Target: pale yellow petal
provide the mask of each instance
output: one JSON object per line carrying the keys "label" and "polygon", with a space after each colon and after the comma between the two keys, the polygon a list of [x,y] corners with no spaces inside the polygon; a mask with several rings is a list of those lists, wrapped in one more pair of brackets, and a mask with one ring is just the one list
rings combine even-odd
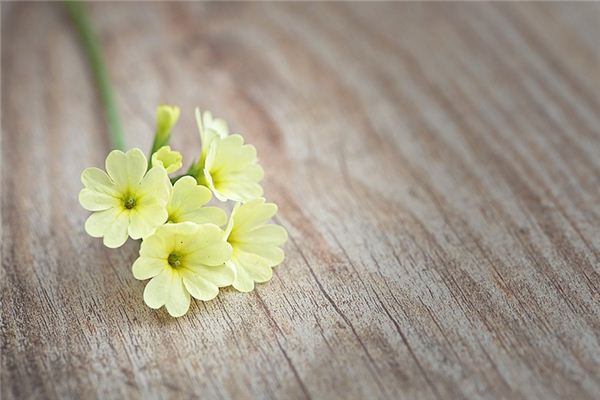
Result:
{"label": "pale yellow petal", "polygon": [[165,306],[170,315],[174,317],[179,317],[184,315],[188,311],[190,304],[190,295],[184,286],[183,280],[181,276],[178,272],[174,272],[173,276],[167,297],[165,301]]}
{"label": "pale yellow petal", "polygon": [[[172,232],[183,237],[188,236],[196,236],[201,226],[193,223],[187,222],[183,222],[175,224],[165,225],[163,229],[166,231]],[[213,227],[218,228],[219,227]]]}
{"label": "pale yellow petal", "polygon": [[209,111],[201,113],[198,107],[195,110],[195,117],[201,140],[201,151],[200,164],[203,165],[212,141],[214,138],[227,136],[228,130],[225,121],[221,120],[215,121]]}
{"label": "pale yellow petal", "polygon": [[241,243],[236,242],[234,245],[236,250],[254,254],[264,259],[270,266],[274,266],[280,264],[284,259],[284,251],[280,248],[276,246],[263,244]]}
{"label": "pale yellow petal", "polygon": [[151,161],[153,167],[159,166],[165,168],[168,174],[178,171],[182,166],[182,157],[181,153],[171,150],[170,146],[163,146],[152,154]]}
{"label": "pale yellow petal", "polygon": [[231,214],[224,232],[224,237],[227,241],[230,236],[233,229],[234,224],[235,216],[237,213],[237,211],[242,204],[238,202],[236,202],[231,212]]}
{"label": "pale yellow petal", "polygon": [[175,212],[185,212],[194,210],[204,205],[210,200],[211,196],[210,190],[203,186],[197,184],[196,180],[190,176],[181,177],[174,185],[169,203],[169,209]]}
{"label": "pale yellow petal", "polygon": [[157,275],[164,269],[169,267],[167,262],[163,259],[144,257],[137,258],[132,267],[132,271],[135,278],[139,280],[143,280],[151,278]]}
{"label": "pale yellow petal", "polygon": [[209,160],[207,157],[206,164],[212,172],[230,171],[241,171],[257,161],[257,154],[256,149],[253,145],[245,144],[242,135],[235,134],[224,138],[220,138],[215,141],[216,150]]}
{"label": "pale yellow petal", "polygon": [[199,228],[199,225],[189,222],[181,222],[183,223],[168,224],[162,225],[157,228],[155,232],[163,241],[166,247],[170,251],[174,251],[182,253],[186,253],[187,249],[192,243],[196,242],[196,234]]}
{"label": "pale yellow petal", "polygon": [[242,269],[256,282],[262,283],[271,279],[272,275],[272,270],[268,260],[255,254],[236,250],[235,254],[233,258],[235,264],[238,269]]}
{"label": "pale yellow petal", "polygon": [[227,216],[225,212],[221,209],[217,207],[203,207],[198,209],[189,211],[190,212],[184,212],[179,215],[179,219],[182,221],[188,221],[193,222],[197,224],[206,224],[208,223],[220,226],[224,225],[227,221]]}
{"label": "pale yellow petal", "polygon": [[225,195],[219,192],[216,187],[210,172],[209,170],[205,168],[203,172],[204,178],[204,180],[208,188],[210,188],[214,194],[217,199],[223,202],[227,201],[228,199]]}
{"label": "pale yellow petal", "polygon": [[127,212],[123,211],[117,217],[107,228],[105,232],[103,237],[103,241],[104,245],[110,248],[117,248],[123,245],[126,241],[128,237],[128,232],[129,216]]}
{"label": "pale yellow petal", "polygon": [[81,175],[81,181],[85,187],[96,192],[104,194],[115,197],[120,197],[121,195],[115,183],[107,174],[107,173],[98,168],[94,167],[89,167],[84,170]]}
{"label": "pale yellow petal", "polygon": [[107,156],[106,163],[106,170],[111,178],[121,189],[134,188],[141,182],[148,164],[146,158],[141,150],[136,148],[134,148],[124,153],[118,150],[114,150]]}
{"label": "pale yellow petal", "polygon": [[136,192],[136,195],[141,203],[148,205],[154,203],[164,205],[168,202],[170,196],[171,184],[165,169],[161,167],[152,167],[146,174],[140,184]]}
{"label": "pale yellow petal", "polygon": [[193,266],[206,265],[211,266],[215,266],[223,264],[231,257],[232,249],[230,245],[223,238],[223,231],[215,225],[209,224],[197,225],[198,228],[193,241],[190,241],[185,248],[186,254],[186,260]]}
{"label": "pale yellow petal", "polygon": [[208,154],[206,160],[205,168],[209,169],[213,173],[217,173],[222,170],[228,170],[233,160],[238,154],[244,142],[242,136],[238,135],[233,135],[220,139],[215,139],[211,142]]}
{"label": "pale yellow petal", "polygon": [[147,206],[143,205],[143,199],[135,208],[130,211],[130,218],[128,230],[129,236],[134,239],[144,238],[152,233],[158,226],[163,224],[167,219],[167,212],[165,207],[157,204]]}
{"label": "pale yellow petal", "polygon": [[167,259],[171,249],[167,247],[162,237],[156,234],[149,236],[143,240],[140,249],[140,256],[145,257],[156,258],[160,258]]}
{"label": "pale yellow petal", "polygon": [[265,223],[267,221],[277,213],[277,206],[273,203],[266,203],[263,198],[253,200],[242,205],[238,208],[232,216],[234,219],[234,226],[233,230],[237,232],[242,231],[247,231]]}
{"label": "pale yellow petal", "polygon": [[170,268],[165,268],[146,285],[143,296],[145,302],[150,308],[157,309],[163,306],[168,298],[169,292],[173,278],[173,272]]}
{"label": "pale yellow petal", "polygon": [[185,273],[183,279],[185,286],[191,295],[195,298],[203,301],[207,301],[211,300],[217,296],[219,291],[218,287],[213,283],[199,275],[189,273]]}
{"label": "pale yellow petal", "polygon": [[263,189],[258,183],[244,180],[242,177],[237,177],[238,180],[234,181],[213,183],[211,188],[215,194],[215,197],[219,198],[220,201],[229,200],[243,202],[249,201],[261,197],[263,194]]}
{"label": "pale yellow petal", "polygon": [[224,137],[228,135],[229,131],[226,121],[220,118],[213,118],[212,114],[208,111],[203,112],[203,122],[206,129],[211,129],[217,133],[220,137]]}
{"label": "pale yellow petal", "polygon": [[211,198],[210,190],[203,186],[197,184],[195,179],[190,176],[185,176],[177,181],[173,187],[172,194],[168,206],[169,221],[174,223],[187,221],[199,224],[210,223],[220,226],[226,222],[226,215],[223,210],[216,207],[203,207]]}
{"label": "pale yellow petal", "polygon": [[126,189],[128,186],[127,163],[127,159],[125,153],[119,150],[114,150],[110,152],[105,161],[105,167],[107,172],[112,180],[119,186],[120,190]]}
{"label": "pale yellow petal", "polygon": [[99,192],[86,188],[85,188],[80,191],[79,196],[79,201],[82,207],[87,210],[92,211],[100,211],[115,207],[118,207],[121,203],[120,199],[104,193]]}
{"label": "pale yellow petal", "polygon": [[96,212],[90,215],[86,221],[85,226],[85,230],[90,236],[95,237],[102,237],[108,229],[111,224],[115,221],[122,211],[117,208],[112,208],[107,210]]}
{"label": "pale yellow petal", "polygon": [[237,265],[234,260],[227,262],[235,272],[235,277],[232,286],[237,290],[241,292],[251,292],[254,288],[254,281],[250,275],[242,268]]}
{"label": "pale yellow petal", "polygon": [[234,271],[230,267],[225,264],[223,264],[216,266],[198,266],[190,268],[190,272],[197,275],[219,287],[223,287],[231,285],[234,279]]}
{"label": "pale yellow petal", "polygon": [[244,243],[248,243],[258,245],[272,245],[277,246],[283,244],[288,239],[287,231],[281,226],[273,224],[269,224],[265,225],[259,226],[249,230],[238,230],[228,238],[229,242]]}

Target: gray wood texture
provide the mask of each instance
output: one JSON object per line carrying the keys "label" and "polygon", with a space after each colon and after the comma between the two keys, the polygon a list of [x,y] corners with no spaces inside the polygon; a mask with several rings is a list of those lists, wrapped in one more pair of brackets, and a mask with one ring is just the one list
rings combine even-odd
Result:
{"label": "gray wood texture", "polygon": [[196,105],[222,116],[256,148],[267,175],[263,181],[267,198],[281,207],[276,221],[288,229],[287,257],[270,282],[245,295],[226,288],[214,302],[193,302],[188,315],[177,320],[143,305],[143,282],[133,279],[130,268],[140,245],[134,241],[114,251],[84,233],[85,212],[77,203],[82,168],[101,165],[109,148],[102,111],[85,58],[61,3],[2,3],[2,213],[1,394],[3,399],[102,398],[440,399],[461,398],[591,399],[600,396],[600,4],[344,4],[90,3],[91,18],[105,50],[129,145],[149,149],[157,104],[178,103],[184,111],[173,141],[190,162],[200,146],[192,113]]}

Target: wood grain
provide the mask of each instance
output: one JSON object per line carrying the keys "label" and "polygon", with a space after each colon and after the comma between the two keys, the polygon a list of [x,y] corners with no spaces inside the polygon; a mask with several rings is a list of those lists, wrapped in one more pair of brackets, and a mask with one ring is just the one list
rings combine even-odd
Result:
{"label": "wood grain", "polygon": [[290,233],[284,264],[276,268],[273,280],[247,295],[227,289],[213,302],[194,302],[188,315],[177,320],[143,305],[141,283],[129,271],[140,244],[133,242],[113,251],[83,232],[86,213],[78,206],[79,174],[85,166],[101,165],[108,149],[101,109],[88,68],[66,14],[60,3],[2,3],[2,363],[1,398],[247,398],[300,399],[599,398],[600,382],[600,4],[371,4],[97,3],[89,5],[114,80],[129,145],[149,149],[157,103],[178,103],[184,111],[173,142],[190,161],[199,145],[193,118],[193,106],[210,109],[257,146],[266,174],[264,185],[267,197],[281,206],[277,219]]}

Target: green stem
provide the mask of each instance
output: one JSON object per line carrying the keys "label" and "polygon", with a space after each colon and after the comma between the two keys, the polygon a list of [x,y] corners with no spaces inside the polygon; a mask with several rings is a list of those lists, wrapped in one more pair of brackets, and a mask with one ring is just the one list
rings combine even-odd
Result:
{"label": "green stem", "polygon": [[124,136],[107,69],[105,65],[101,48],[92,28],[87,14],[84,5],[77,1],[67,1],[66,4],[68,12],[73,20],[87,55],[105,111],[109,132],[111,145],[113,149],[125,150],[125,143]]}

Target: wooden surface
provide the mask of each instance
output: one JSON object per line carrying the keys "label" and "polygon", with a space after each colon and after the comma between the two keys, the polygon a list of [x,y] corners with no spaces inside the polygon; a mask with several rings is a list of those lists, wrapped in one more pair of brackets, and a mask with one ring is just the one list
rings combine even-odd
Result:
{"label": "wooden surface", "polygon": [[83,232],[86,214],[77,203],[82,168],[102,164],[108,149],[102,112],[87,66],[61,4],[2,4],[2,398],[244,398],[303,399],[598,398],[600,391],[600,4],[192,4],[94,4],[90,6],[116,88],[129,145],[149,149],[157,103],[178,103],[184,111],[173,142],[191,161],[199,145],[193,118],[193,106],[211,109],[257,146],[264,170],[266,196],[281,206],[277,219],[290,233],[285,264],[277,267],[273,280],[247,295],[227,289],[213,302],[194,302],[188,315],[177,320],[142,304],[143,283],[134,279],[129,268],[137,254],[138,242],[113,251]]}

